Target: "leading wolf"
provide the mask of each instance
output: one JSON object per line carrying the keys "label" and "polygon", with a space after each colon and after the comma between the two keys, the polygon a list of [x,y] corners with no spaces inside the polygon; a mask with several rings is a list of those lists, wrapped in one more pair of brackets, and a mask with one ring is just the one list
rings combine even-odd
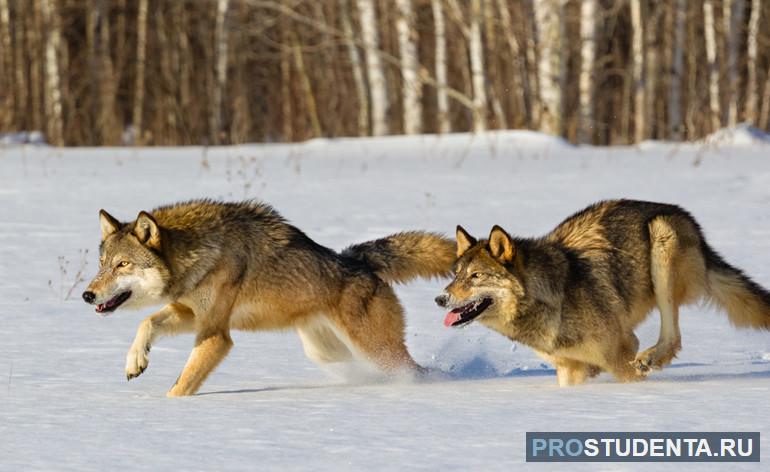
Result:
{"label": "leading wolf", "polygon": [[[458,225],[455,278],[435,301],[440,305],[451,309],[445,320],[446,326],[462,326],[476,320],[513,340],[527,344],[556,366],[558,385],[578,384],[601,371],[608,371],[621,381],[637,380],[669,364],[681,348],[679,324],[679,306],[705,299],[723,308],[734,326],[770,330],[770,293],[720,257],[705,240],[699,225],[690,214],[678,206],[642,201],[616,200],[597,203],[569,217],[545,237],[534,239],[511,237],[502,227],[494,226],[487,240],[477,241]],[[661,319],[659,339],[653,347],[637,353],[639,342],[633,331],[657,305]]]}
{"label": "leading wolf", "polygon": [[230,329],[242,330],[297,329],[308,358],[320,363],[341,362],[363,357],[387,372],[421,370],[405,348],[403,310],[389,283],[408,281],[413,278],[448,275],[454,259],[454,242],[428,232],[406,232],[349,247],[340,254],[320,245],[286,221],[271,207],[260,202],[224,203],[200,200],[157,208],[150,212],[141,212],[134,222],[121,223],[102,209],[100,216],[102,239],[100,247],[100,269],[83,294],[84,301],[94,304],[98,313],[108,313],[120,307],[138,308],[165,302],[165,306],[141,322],[126,360],[126,374],[129,379],[139,376],[147,367],[150,348],[160,336],[189,332],[196,334],[195,346],[179,378],[167,394],[171,396],[194,395],[209,374],[227,354],[233,344]]}

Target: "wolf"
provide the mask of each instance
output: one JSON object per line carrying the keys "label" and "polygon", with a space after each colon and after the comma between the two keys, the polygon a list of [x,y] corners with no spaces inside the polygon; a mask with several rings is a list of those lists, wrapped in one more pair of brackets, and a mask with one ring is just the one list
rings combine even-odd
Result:
{"label": "wolf", "polygon": [[140,308],[164,303],[162,308],[142,321],[126,357],[125,373],[129,380],[142,374],[148,366],[150,348],[160,336],[195,332],[195,347],[168,397],[194,395],[211,372],[232,348],[231,330],[272,330],[296,328],[308,358],[320,364],[365,359],[386,373],[422,371],[404,346],[404,312],[390,284],[407,282],[416,277],[448,276],[454,259],[454,241],[430,232],[404,232],[352,246],[339,253],[316,243],[267,204],[256,201],[226,203],[207,200],[194,200],[140,212],[134,221],[122,223],[102,209],[99,213],[101,230],[99,270],[81,297],[103,315],[121,308]]}
{"label": "wolf", "polygon": [[[735,326],[770,330],[770,293],[723,259],[706,241],[699,225],[691,215],[679,206],[643,201],[614,200],[599,202],[569,217],[543,238],[514,238],[499,226],[493,226],[488,239],[476,240],[461,227],[457,226],[455,278],[435,300],[438,305],[450,309],[444,325],[458,327],[477,321],[514,341],[526,344],[555,366],[559,386],[578,385],[601,371],[610,372],[619,382],[636,381],[669,364],[682,347],[678,320],[680,306],[704,300],[721,307]],[[637,354],[639,342],[633,331],[656,306],[660,314],[660,335],[655,345]]]}

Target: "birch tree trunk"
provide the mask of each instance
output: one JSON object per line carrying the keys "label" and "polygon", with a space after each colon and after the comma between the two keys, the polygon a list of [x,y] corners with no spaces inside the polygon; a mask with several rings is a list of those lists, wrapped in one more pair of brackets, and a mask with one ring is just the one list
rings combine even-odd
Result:
{"label": "birch tree trunk", "polygon": [[223,122],[222,118],[223,114],[222,106],[223,94],[227,80],[228,48],[228,36],[227,17],[229,6],[229,0],[218,0],[217,7],[215,30],[215,60],[216,74],[210,110],[209,129],[211,142],[216,145],[221,143],[222,126]]}
{"label": "birch tree trunk", "polygon": [[[294,116],[293,109],[292,77],[291,62],[293,52],[291,47],[286,46],[281,50],[280,64],[281,80],[280,84],[281,90],[281,102],[280,100],[282,124],[281,125],[281,131],[283,142],[290,142],[294,140],[294,131],[293,121]],[[287,46],[290,42],[290,31],[289,22],[287,17],[281,17],[278,21],[280,32],[281,43]]]}
{"label": "birch tree trunk", "polygon": [[91,145],[95,144],[100,141],[99,132],[99,123],[96,121],[99,114],[99,96],[98,92],[101,81],[105,79],[99,76],[101,72],[97,58],[97,27],[99,23],[99,10],[97,0],[89,0],[85,17],[87,69],[88,73],[87,77],[89,92],[87,96],[87,100],[82,106],[89,111],[86,115],[86,127],[88,134],[87,140]]}
{"label": "birch tree trunk", "polygon": [[[684,112],[685,129],[687,134],[682,138],[690,141],[698,138],[704,130],[702,125],[703,109],[702,88],[698,86],[701,84],[700,64],[703,56],[695,53],[686,54],[686,70],[687,84],[685,88],[687,96],[687,106]],[[702,25],[691,19],[687,23],[686,50],[692,45],[701,44],[699,37],[699,32]],[[696,3],[687,2],[688,10],[688,19],[696,16],[702,6]]]}
{"label": "birch tree trunk", "polygon": [[594,97],[593,88],[596,51],[596,21],[598,0],[583,0],[581,4],[580,30],[581,40],[581,61],[579,83],[579,116],[578,131],[579,141],[583,143],[592,143],[594,117],[593,113]]}
{"label": "birch tree trunk", "polygon": [[[500,54],[496,52],[499,50],[496,23],[497,22],[493,0],[483,0],[484,36],[486,40],[485,49],[487,53],[486,71],[490,90],[489,97],[490,104],[495,117],[494,128],[499,129],[508,129],[508,118],[504,109],[502,100],[506,95],[505,90],[509,87],[505,85],[511,80],[507,77],[503,81],[500,72]],[[518,112],[524,111],[522,107],[515,107]]]}
{"label": "birch tree trunk", "polygon": [[420,134],[422,130],[422,84],[419,78],[419,65],[417,47],[417,32],[415,28],[415,17],[412,5],[412,0],[396,0],[398,15],[396,22],[396,27],[398,34],[402,82],[404,134]]}
{"label": "birch tree trunk", "polygon": [[713,4],[713,0],[704,0],[703,4],[704,26],[705,46],[708,65],[709,104],[711,132],[719,129],[721,125],[721,117],[719,71],[717,60],[716,29]]}
{"label": "birch tree trunk", "polygon": [[769,66],[766,72],[765,81],[762,100],[762,105],[759,118],[758,123],[759,128],[763,130],[768,131],[768,123],[770,120],[770,68]]}
{"label": "birch tree trunk", "polygon": [[371,101],[372,125],[372,135],[377,136],[387,135],[389,131],[387,116],[388,101],[387,92],[387,84],[384,70],[379,53],[379,42],[374,0],[356,0],[359,11],[362,34],[366,54],[365,54]]}
{"label": "birch tree trunk", "polygon": [[43,24],[40,11],[41,7],[41,2],[37,0],[29,4],[32,11],[25,26],[26,34],[27,48],[31,53],[29,69],[31,108],[31,129],[45,132],[45,121],[43,114],[45,107],[45,100],[43,96],[45,89],[45,76],[43,60],[45,46],[43,44],[43,39],[42,34],[43,28]]}
{"label": "birch tree trunk", "polygon": [[434,20],[435,48],[436,85],[437,101],[437,112],[438,132],[442,134],[451,132],[451,123],[449,117],[449,103],[447,91],[448,82],[447,77],[447,59],[446,30],[443,10],[441,0],[431,0],[432,11]]}
{"label": "birch tree trunk", "polygon": [[[153,108],[160,110],[153,114],[153,121],[148,124],[148,128],[153,130],[153,142],[158,145],[171,145],[179,140],[177,132],[179,128],[176,118],[175,108],[177,102],[172,98],[170,93],[164,93],[153,101]],[[152,74],[153,82],[165,90],[173,90],[176,79],[171,69],[173,62],[170,47],[163,47],[154,53],[159,63],[159,70]],[[171,16],[165,11],[155,17],[155,24],[153,29],[159,44],[165,45],[169,44]],[[211,86],[211,92],[207,94],[209,108],[211,108],[211,98],[216,84]],[[209,127],[207,127],[207,136],[210,140],[211,135]]]}
{"label": "birch tree trunk", "polygon": [[644,94],[645,98],[645,139],[650,139],[655,137],[655,131],[657,124],[657,118],[656,109],[659,68],[659,48],[657,44],[657,36],[659,29],[657,25],[659,13],[651,11],[646,22],[645,34],[646,38],[645,73],[645,90]]}
{"label": "birch tree trunk", "polygon": [[16,122],[15,115],[16,108],[13,81],[13,54],[14,50],[12,46],[10,26],[10,13],[8,0],[0,0],[0,43],[2,46],[2,51],[0,51],[0,90],[4,91],[0,96],[3,100],[0,104],[0,130],[12,128],[12,123]]}
{"label": "birch tree trunk", "polygon": [[43,18],[48,34],[45,47],[45,90],[44,97],[46,121],[46,136],[49,143],[56,146],[64,145],[63,134],[63,123],[62,96],[60,84],[60,74],[57,54],[61,45],[61,36],[58,19],[58,14],[51,0],[40,0]]}
{"label": "birch tree trunk", "polygon": [[360,55],[354,40],[355,37],[350,16],[350,6],[347,0],[339,0],[341,20],[345,37],[345,41],[351,63],[352,70],[357,96],[358,103],[357,122],[358,136],[366,136],[369,134],[369,106],[365,80]]}
{"label": "birch tree trunk", "polygon": [[514,65],[511,80],[513,87],[513,92],[516,96],[514,102],[521,110],[525,116],[525,123],[530,127],[534,126],[532,114],[532,107],[530,102],[532,92],[527,72],[526,59],[522,52],[522,49],[514,33],[513,22],[506,0],[497,0],[497,9],[500,17],[505,39]]}
{"label": "birch tree trunk", "polygon": [[543,109],[541,119],[541,130],[549,134],[560,135],[562,128],[562,106],[562,90],[561,86],[562,76],[561,45],[561,0],[534,0],[534,9],[536,28],[537,47],[539,54],[538,65],[540,96]]}
{"label": "birch tree trunk", "polygon": [[758,84],[757,71],[758,37],[759,23],[762,6],[761,0],[752,0],[751,7],[751,13],[748,26],[747,51],[748,71],[746,99],[746,105],[745,118],[747,122],[754,124],[758,122]]}
{"label": "birch tree trunk", "polygon": [[641,0],[630,0],[632,29],[632,54],[631,58],[632,64],[634,107],[634,142],[641,142],[648,134],[645,109],[646,109],[644,69],[645,64],[644,55],[644,43],[645,33],[643,27],[641,4]]}
{"label": "birch tree trunk", "polygon": [[724,0],[723,8],[724,14],[723,13],[725,31],[727,36],[727,63],[728,85],[727,89],[728,97],[728,117],[727,122],[729,126],[735,126],[738,121],[738,86],[739,82],[738,69],[738,49],[743,18],[744,5],[743,0]]}
{"label": "birch tree trunk", "polygon": [[144,95],[145,77],[146,46],[147,38],[147,22],[148,0],[139,0],[137,20],[137,41],[136,74],[134,88],[134,95],[132,115],[132,122],[135,134],[134,139],[134,144],[141,145],[143,142],[143,124],[142,120]]}
{"label": "birch tree trunk", "polygon": [[117,0],[116,8],[118,12],[117,17],[115,21],[116,25],[115,58],[115,68],[117,76],[122,74],[127,64],[126,41],[127,20],[126,7],[126,0]]}
{"label": "birch tree trunk", "polygon": [[487,121],[486,117],[487,105],[487,99],[485,87],[485,78],[483,52],[483,47],[481,34],[482,12],[481,0],[471,0],[471,19],[469,36],[469,44],[473,94],[473,126],[474,132],[481,132],[487,130]]}
{"label": "birch tree trunk", "polygon": [[317,104],[310,80],[304,62],[303,55],[299,41],[296,34],[292,34],[293,49],[295,64],[300,80],[305,97],[305,103],[310,121],[313,137],[318,137],[322,136],[322,130],[317,110]]}
{"label": "birch tree trunk", "polygon": [[27,81],[28,73],[28,65],[30,69],[35,62],[31,59],[27,60],[26,55],[32,50],[27,47],[24,31],[26,23],[25,18],[29,16],[27,4],[27,0],[16,0],[16,11],[19,18],[17,22],[18,28],[15,37],[14,59],[15,65],[15,88],[16,118],[20,128],[30,130],[35,129],[30,125],[29,114],[28,91],[31,84]]}
{"label": "birch tree trunk", "polygon": [[683,56],[685,24],[687,0],[677,0],[674,6],[674,38],[672,46],[672,55],[670,85],[670,97],[668,102],[669,128],[669,136],[676,141],[682,138],[682,101],[681,86],[683,75]]}
{"label": "birch tree trunk", "polygon": [[116,108],[116,79],[110,54],[110,34],[109,11],[107,0],[98,0],[98,12],[101,19],[99,29],[96,56],[99,80],[98,86],[99,102],[97,121],[97,126],[100,131],[100,145],[117,145],[120,141],[120,124]]}
{"label": "birch tree trunk", "polygon": [[530,110],[532,122],[532,128],[539,129],[541,125],[543,110],[543,105],[541,99],[541,93],[539,71],[539,65],[537,51],[538,46],[537,39],[537,28],[533,0],[526,0],[523,5],[526,13],[523,17],[522,21],[523,23],[522,28],[525,32],[526,44],[525,48],[527,76],[531,91],[530,96]]}

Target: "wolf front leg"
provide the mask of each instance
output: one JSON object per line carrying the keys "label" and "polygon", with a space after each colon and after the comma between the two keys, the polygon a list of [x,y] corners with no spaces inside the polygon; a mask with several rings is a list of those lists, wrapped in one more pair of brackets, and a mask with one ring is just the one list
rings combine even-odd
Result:
{"label": "wolf front leg", "polygon": [[207,377],[227,355],[233,344],[230,334],[230,317],[237,289],[227,281],[231,280],[226,273],[217,273],[208,281],[203,282],[202,285],[208,284],[210,288],[201,288],[200,292],[189,298],[191,308],[195,315],[195,327],[197,332],[194,349],[191,353],[185,366],[176,382],[166,395],[170,397],[193,395],[198,390]]}
{"label": "wolf front leg", "polygon": [[233,345],[232,339],[227,331],[221,331],[197,335],[195,346],[182,372],[174,385],[167,394],[168,397],[174,397],[192,395],[198,390],[207,377],[226,356]]}
{"label": "wolf front leg", "polygon": [[170,303],[157,312],[144,319],[140,324],[131,347],[127,354],[125,372],[128,380],[137,377],[142,374],[147,367],[149,360],[148,356],[152,345],[159,337],[167,335],[194,332],[194,313],[187,307],[178,303]]}

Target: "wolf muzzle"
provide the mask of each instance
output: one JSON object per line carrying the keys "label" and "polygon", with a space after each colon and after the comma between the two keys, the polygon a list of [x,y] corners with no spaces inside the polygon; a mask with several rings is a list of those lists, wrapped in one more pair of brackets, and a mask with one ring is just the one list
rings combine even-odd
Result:
{"label": "wolf muzzle", "polygon": [[84,291],[82,295],[83,300],[87,303],[91,304],[95,301],[96,295],[94,292],[90,291]]}

